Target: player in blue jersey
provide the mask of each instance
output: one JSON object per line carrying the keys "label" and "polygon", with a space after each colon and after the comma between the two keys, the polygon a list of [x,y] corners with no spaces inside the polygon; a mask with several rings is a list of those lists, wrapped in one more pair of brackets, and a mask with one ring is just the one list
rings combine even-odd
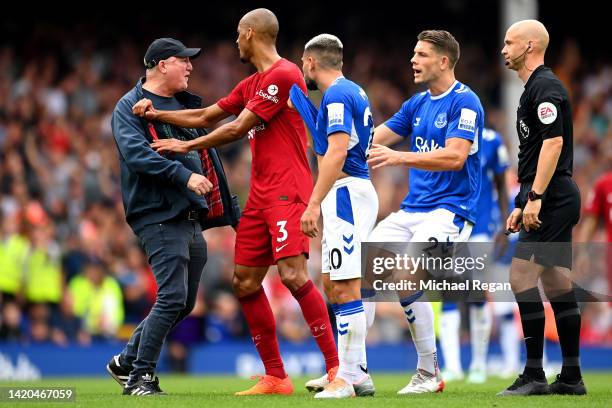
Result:
{"label": "player in blue jersey", "polygon": [[506,179],[506,171],[509,166],[507,149],[500,134],[494,130],[485,128],[482,133],[481,164],[482,173],[480,197],[476,210],[477,219],[472,231],[470,240],[476,242],[489,242],[505,236],[505,216],[508,211]]}
{"label": "player in blue jersey", "polygon": [[378,211],[378,199],[370,178],[366,160],[367,150],[373,134],[373,120],[367,95],[360,86],[345,78],[342,73],[343,46],[338,38],[329,34],[322,34],[313,38],[306,44],[302,58],[304,75],[308,89],[324,92],[319,111],[295,85],[290,92],[291,101],[306,123],[312,135],[314,151],[317,155],[319,174],[307,207],[301,219],[301,230],[311,238],[318,234],[317,222],[321,214],[323,218],[322,269],[326,293],[335,312],[338,331],[338,344],[339,366],[338,371],[307,383],[307,389],[320,391],[314,398],[343,398],[358,395],[373,395],[375,390],[367,369],[365,341],[366,333],[366,316],[360,294],[361,282],[361,242],[367,239],[374,226]]}
{"label": "player in blue jersey", "polygon": [[[491,243],[495,240],[500,243],[507,241],[504,221],[508,212],[508,198],[506,186],[505,175],[508,165],[508,153],[500,134],[493,130],[485,128],[482,133],[481,158],[481,190],[476,209],[476,220],[469,242]],[[442,306],[442,312],[440,316],[440,343],[444,359],[444,368],[442,376],[446,382],[464,379],[460,356],[460,344],[459,333],[461,324],[460,317],[460,312],[455,301],[445,301]],[[486,381],[486,360],[492,320],[490,311],[484,301],[473,301],[469,303],[470,320],[470,336],[472,348],[472,358],[467,379],[471,383],[482,383]],[[496,311],[508,306],[508,302],[496,302],[492,305]],[[506,315],[505,310],[497,314]],[[511,313],[513,304],[509,303]]]}
{"label": "player in blue jersey", "polygon": [[[459,58],[459,44],[449,32],[440,30],[428,30],[420,33],[411,60],[415,83],[427,85],[428,90],[411,97],[392,118],[376,129],[368,162],[375,168],[386,166],[409,166],[409,193],[402,203],[400,210],[390,215],[376,226],[368,240],[375,242],[454,242],[467,241],[476,218],[476,209],[480,188],[480,142],[484,121],[484,112],[478,97],[470,88],[455,79],[454,68]],[[416,291],[401,298],[418,356],[417,371],[408,385],[397,393],[404,394],[441,392],[445,385],[438,370],[434,329],[434,317],[432,305],[422,298],[423,291]],[[384,146],[396,143],[410,136],[411,152],[394,151]]]}

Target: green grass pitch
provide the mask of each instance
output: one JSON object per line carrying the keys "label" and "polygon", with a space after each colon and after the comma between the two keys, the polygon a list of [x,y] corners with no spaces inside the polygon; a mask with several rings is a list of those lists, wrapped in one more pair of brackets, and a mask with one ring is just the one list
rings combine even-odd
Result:
{"label": "green grass pitch", "polygon": [[296,392],[291,396],[234,397],[233,392],[248,388],[254,381],[227,376],[188,376],[160,375],[160,385],[170,395],[153,397],[142,397],[122,396],[120,386],[109,377],[85,378],[51,378],[34,382],[0,382],[0,386],[37,387],[47,386],[62,387],[76,387],[76,403],[72,402],[56,403],[0,402],[0,407],[6,406],[23,407],[110,407],[114,408],[133,407],[199,407],[236,407],[253,406],[263,408],[288,407],[294,408],[305,407],[419,407],[441,406],[446,408],[507,407],[573,407],[612,407],[612,372],[592,372],[584,374],[589,395],[581,397],[556,396],[512,397],[496,397],[496,393],[510,384],[512,380],[504,380],[493,378],[483,385],[469,385],[462,382],[448,383],[443,393],[411,396],[400,396],[395,393],[408,382],[408,374],[373,374],[377,391],[376,396],[372,397],[342,400],[316,400],[302,387],[307,378],[292,378]]}

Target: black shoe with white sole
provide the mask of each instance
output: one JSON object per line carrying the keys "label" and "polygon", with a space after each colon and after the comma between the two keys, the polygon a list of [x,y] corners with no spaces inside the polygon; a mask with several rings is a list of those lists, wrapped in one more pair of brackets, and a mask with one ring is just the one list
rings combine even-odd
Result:
{"label": "black shoe with white sole", "polygon": [[127,384],[128,380],[130,371],[127,369],[121,366],[120,361],[120,355],[116,355],[109,362],[106,367],[107,372],[124,388]]}
{"label": "black shoe with white sole", "polygon": [[159,386],[159,380],[157,376],[154,377],[150,374],[143,374],[140,378],[136,383],[132,385],[128,385],[124,388],[123,395],[145,396],[158,395],[167,395]]}

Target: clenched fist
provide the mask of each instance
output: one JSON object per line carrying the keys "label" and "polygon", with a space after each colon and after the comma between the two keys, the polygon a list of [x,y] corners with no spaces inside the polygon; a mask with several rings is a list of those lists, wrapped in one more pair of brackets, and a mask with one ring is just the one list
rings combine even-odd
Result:
{"label": "clenched fist", "polygon": [[195,193],[200,196],[211,191],[213,186],[211,182],[207,178],[202,175],[196,173],[192,173],[187,183],[187,187]]}

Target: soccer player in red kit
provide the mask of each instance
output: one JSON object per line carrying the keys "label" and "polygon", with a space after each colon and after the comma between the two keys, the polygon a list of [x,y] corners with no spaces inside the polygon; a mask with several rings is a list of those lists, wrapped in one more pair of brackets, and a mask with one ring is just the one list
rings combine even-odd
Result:
{"label": "soccer player in red kit", "polygon": [[607,233],[607,242],[612,244],[612,171],[608,171],[598,178],[592,191],[590,191],[584,210],[585,214],[583,221],[583,227],[581,232],[583,236],[583,241],[590,241],[596,231],[598,223],[600,219],[604,220]]}
{"label": "soccer player in red kit", "polygon": [[[607,242],[612,244],[612,171],[608,171],[602,175],[597,179],[593,188],[589,193],[584,210],[584,215],[580,232],[579,241],[584,242],[590,242],[593,238],[597,229],[600,220],[604,221],[605,226],[607,233]],[[611,292],[612,284],[612,252],[606,246],[608,288],[608,292]],[[612,161],[612,157],[608,158]]]}
{"label": "soccer player in red kit", "polygon": [[275,320],[267,297],[261,285],[270,265],[276,264],[283,282],[298,302],[314,337],[325,358],[327,371],[332,378],[338,367],[338,357],[326,305],[319,291],[308,278],[306,260],[309,250],[309,238],[300,231],[300,219],[307,205],[312,189],[312,177],[306,155],[306,135],[304,125],[298,113],[287,105],[289,91],[294,82],[306,93],[306,87],[300,68],[278,55],[275,44],[278,31],[277,17],[268,9],[256,9],[243,16],[239,23],[237,43],[242,62],[254,64],[258,71],[240,82],[229,95],[208,108],[177,111],[156,111],[149,100],[143,99],[133,106],[134,113],[149,120],[157,120],[184,127],[205,128],[231,115],[237,115],[236,119],[199,138],[189,141],[166,139],[155,141],[151,146],[158,152],[184,152],[223,145],[238,140],[248,133],[252,157],[250,193],[237,230],[233,285],[240,302],[256,347],[265,367],[266,374],[251,388],[236,395],[289,394],[293,392],[293,386],[283,367],[276,335]]}

